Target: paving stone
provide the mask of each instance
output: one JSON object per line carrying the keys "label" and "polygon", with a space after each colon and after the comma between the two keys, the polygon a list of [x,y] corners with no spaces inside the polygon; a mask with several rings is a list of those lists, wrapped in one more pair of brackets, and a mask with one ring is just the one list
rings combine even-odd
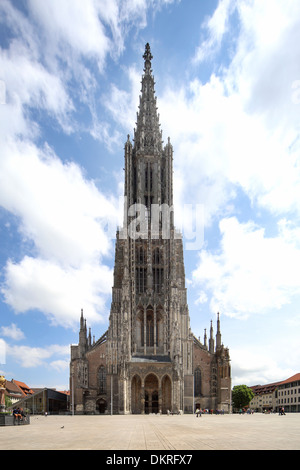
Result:
{"label": "paving stone", "polygon": [[80,416],[31,416],[31,424],[28,426],[0,427],[0,450],[100,450],[113,451],[122,450],[127,451],[154,450],[162,450],[167,452],[191,450],[300,450],[300,413],[282,415],[274,414],[266,415],[262,414],[246,415],[203,415],[200,419],[193,415],[170,416],[164,415]]}

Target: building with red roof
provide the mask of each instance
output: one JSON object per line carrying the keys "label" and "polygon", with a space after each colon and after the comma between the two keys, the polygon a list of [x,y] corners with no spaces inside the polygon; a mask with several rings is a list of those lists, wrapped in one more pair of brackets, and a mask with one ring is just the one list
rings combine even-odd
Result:
{"label": "building with red roof", "polygon": [[250,403],[250,408],[259,411],[277,411],[284,406],[285,412],[300,412],[300,372],[283,381],[261,385],[257,385],[249,387],[254,393],[254,396]]}
{"label": "building with red roof", "polygon": [[277,392],[278,394],[278,406],[284,408],[285,412],[300,412],[300,373],[297,373],[279,384]]}
{"label": "building with red roof", "polygon": [[21,407],[31,414],[47,413],[51,413],[67,412],[70,392],[68,391],[56,391],[56,389],[42,388],[31,388],[23,382],[13,379],[10,381],[6,380],[6,390],[5,394],[10,398],[12,405],[8,408]]}

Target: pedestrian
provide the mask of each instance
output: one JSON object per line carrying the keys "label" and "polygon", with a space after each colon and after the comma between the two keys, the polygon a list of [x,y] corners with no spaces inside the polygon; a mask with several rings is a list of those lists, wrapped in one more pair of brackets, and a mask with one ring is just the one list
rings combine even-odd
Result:
{"label": "pedestrian", "polygon": [[18,421],[22,419],[22,414],[21,416],[20,410],[21,409],[17,408],[13,410],[13,414],[14,418],[18,420]]}

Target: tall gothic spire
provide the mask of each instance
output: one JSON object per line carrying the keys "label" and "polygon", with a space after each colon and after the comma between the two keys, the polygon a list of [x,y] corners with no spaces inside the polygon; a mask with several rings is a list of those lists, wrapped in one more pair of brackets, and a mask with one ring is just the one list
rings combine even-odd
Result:
{"label": "tall gothic spire", "polygon": [[216,347],[217,349],[221,347],[221,339],[220,322],[219,313],[218,311],[217,318],[217,326],[216,343]]}
{"label": "tall gothic spire", "polygon": [[151,72],[151,61],[153,58],[153,56],[152,56],[149,43],[147,43],[145,47],[145,52],[143,56],[144,60],[145,60],[145,64],[144,69],[145,73],[150,74]]}
{"label": "tall gothic spire", "polygon": [[147,43],[145,47],[145,52],[143,56],[144,60],[144,73],[142,77],[142,86],[139,105],[139,111],[137,114],[137,120],[134,138],[135,146],[135,150],[139,153],[146,155],[158,155],[162,150],[162,134],[160,130],[159,115],[157,112],[157,104],[154,87],[155,83],[151,68],[151,61],[153,57],[151,53],[149,43]]}
{"label": "tall gothic spire", "polygon": [[213,332],[212,319],[211,322],[210,331],[209,348],[209,352],[213,354],[214,352],[214,347],[215,349],[214,343]]}

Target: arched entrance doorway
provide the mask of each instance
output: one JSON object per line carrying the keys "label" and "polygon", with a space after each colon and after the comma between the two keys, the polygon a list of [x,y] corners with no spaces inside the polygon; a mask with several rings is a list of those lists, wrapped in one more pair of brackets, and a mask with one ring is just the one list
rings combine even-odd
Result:
{"label": "arched entrance doorway", "polygon": [[140,414],[141,412],[141,381],[140,377],[136,375],[136,376],[133,377],[131,384],[131,412],[134,414]]}
{"label": "arched entrance doorway", "polygon": [[145,382],[144,388],[145,390],[145,410],[144,410],[146,414],[153,413],[158,413],[159,411],[158,394],[159,386],[157,377],[153,374],[151,373],[146,377]]}
{"label": "arched entrance doorway", "polygon": [[104,414],[106,411],[107,407],[107,403],[105,399],[101,398],[97,401],[96,405],[96,409],[99,413],[100,414]]}

